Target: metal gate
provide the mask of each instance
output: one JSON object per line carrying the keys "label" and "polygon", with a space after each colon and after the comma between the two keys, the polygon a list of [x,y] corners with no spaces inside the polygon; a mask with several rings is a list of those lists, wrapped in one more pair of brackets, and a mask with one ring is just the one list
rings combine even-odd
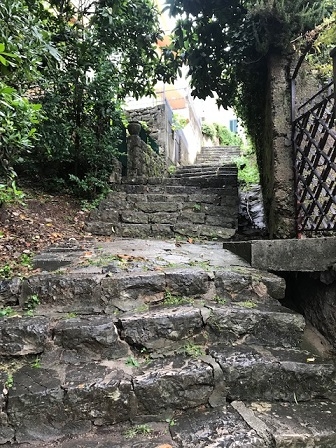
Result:
{"label": "metal gate", "polygon": [[295,183],[296,215],[298,236],[305,232],[336,231],[336,132],[333,128],[335,119],[334,102],[334,86],[332,82],[298,108],[298,116],[293,122],[293,127]]}

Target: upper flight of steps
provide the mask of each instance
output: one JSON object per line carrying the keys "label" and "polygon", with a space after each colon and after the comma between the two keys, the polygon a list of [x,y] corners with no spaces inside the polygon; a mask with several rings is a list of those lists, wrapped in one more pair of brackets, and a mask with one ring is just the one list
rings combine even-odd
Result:
{"label": "upper flight of steps", "polygon": [[208,166],[195,165],[178,168],[172,177],[164,178],[146,178],[125,179],[122,184],[116,185],[99,207],[91,212],[87,230],[93,234],[140,238],[145,237],[170,238],[178,236],[211,239],[226,239],[232,237],[237,229],[238,209],[237,169],[234,165],[220,166]]}
{"label": "upper flight of steps", "polygon": [[213,147],[202,147],[201,152],[197,156],[195,163],[197,165],[226,165],[232,163],[234,159],[240,156],[240,150],[239,146],[217,146]]}
{"label": "upper flight of steps", "polygon": [[[55,270],[2,285],[2,304],[6,312],[0,320],[1,386],[0,445],[27,447],[32,443],[42,447],[185,448],[236,447],[247,448],[336,447],[335,406],[336,390],[335,365],[331,360],[325,360],[301,347],[305,326],[304,317],[280,305],[285,293],[285,281],[275,275],[253,269],[218,243],[176,245],[172,242],[120,240],[114,242],[54,248],[39,256],[37,265]],[[57,261],[74,260],[67,268],[57,269]]]}
{"label": "upper flight of steps", "polygon": [[204,147],[197,157],[195,165],[179,167],[171,177],[165,178],[145,178],[124,179],[122,184],[113,186],[113,190],[97,209],[92,212],[86,229],[95,235],[112,235],[126,237],[145,237],[168,238],[179,236],[206,239],[229,239],[235,234],[238,224],[238,199],[237,168],[232,162],[239,154],[239,147]]}

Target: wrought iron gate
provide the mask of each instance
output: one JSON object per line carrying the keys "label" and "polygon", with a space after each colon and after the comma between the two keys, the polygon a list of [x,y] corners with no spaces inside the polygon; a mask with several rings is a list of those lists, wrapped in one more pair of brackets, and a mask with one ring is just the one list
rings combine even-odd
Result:
{"label": "wrought iron gate", "polygon": [[295,182],[295,188],[297,231],[299,235],[305,232],[336,231],[336,130],[333,129],[335,118],[333,81],[297,109],[299,117],[293,121],[293,127]]}

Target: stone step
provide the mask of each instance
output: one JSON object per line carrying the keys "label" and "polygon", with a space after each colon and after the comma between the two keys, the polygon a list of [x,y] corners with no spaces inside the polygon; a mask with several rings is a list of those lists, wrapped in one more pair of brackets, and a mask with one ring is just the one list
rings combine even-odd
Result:
{"label": "stone step", "polygon": [[[202,188],[195,186],[169,185],[142,185],[124,184],[119,185],[115,185],[113,190],[108,194],[107,199],[108,200],[116,195],[117,193],[122,194],[140,194],[144,195],[153,194],[158,194],[170,196],[178,196],[183,195],[186,196],[191,195],[212,194],[221,195],[222,197],[231,196],[235,197],[237,202],[238,200],[237,190],[236,187],[228,186],[224,188],[208,188],[206,187]],[[176,199],[179,200],[179,197]]]}
{"label": "stone step", "polygon": [[[215,346],[208,350],[209,354],[203,354],[201,347],[191,346],[186,353],[173,358],[149,359],[145,354],[141,357],[132,356],[123,360],[66,364],[45,365],[43,361],[21,366],[9,376],[4,372],[0,375],[3,388],[5,405],[2,412],[2,441],[22,443],[37,440],[49,441],[66,436],[88,433],[96,427],[104,427],[131,420],[156,417],[159,421],[167,418],[167,412],[171,414],[188,412],[201,406],[205,409],[209,406],[226,406],[227,401],[234,403],[244,401],[248,403],[255,400],[272,403],[279,407],[293,406],[313,400],[326,400],[335,395],[335,366],[330,363],[324,363],[316,358],[310,364],[307,360],[312,356],[306,351],[273,349],[267,350],[241,346],[232,348]],[[240,416],[244,414],[243,406],[235,404]],[[258,416],[268,419],[260,410]],[[325,411],[335,408],[324,406]]]}
{"label": "stone step", "polygon": [[[192,448],[227,447],[232,446],[248,448],[274,448],[288,446],[315,447],[319,446],[332,447],[336,446],[336,436],[334,422],[334,417],[336,410],[336,404],[326,401],[315,401],[311,403],[245,403],[236,401],[216,408],[197,408],[181,414],[167,413],[167,418],[162,421],[153,418],[135,418],[132,424],[124,423],[114,425],[107,430],[81,436],[74,435],[65,440],[59,440],[55,445],[49,442],[45,443],[34,443],[34,447],[85,448],[101,447],[126,448]],[[30,448],[31,444],[21,444],[20,448]]]}
{"label": "stone step", "polygon": [[123,224],[123,223],[116,225],[112,222],[100,221],[91,221],[86,225],[86,230],[94,235],[114,236],[128,238],[140,238],[144,239],[149,238],[155,238],[159,239],[166,238],[170,239],[182,236],[187,238],[190,237],[202,240],[214,240],[224,241],[232,238],[236,232],[236,228],[211,225],[205,225],[201,224],[195,225],[190,221],[183,223],[147,224]]}
{"label": "stone step", "polygon": [[[251,301],[251,308],[258,302],[267,303],[272,299],[279,300],[284,298],[284,281],[277,276],[252,270],[239,266],[227,269],[210,265],[206,258],[204,262],[198,261],[193,262],[189,267],[182,262],[171,263],[169,259],[149,261],[144,260],[134,261],[133,267],[124,262],[122,256],[106,255],[105,261],[102,253],[102,258],[90,258],[87,265],[82,259],[82,264],[67,273],[60,273],[56,275],[47,272],[22,280],[20,285],[17,289],[16,299],[22,307],[30,307],[31,297],[38,297],[39,303],[44,306],[61,312],[94,313],[105,311],[127,311],[136,309],[145,304],[149,305],[163,301],[167,291],[179,296],[207,298],[209,294],[213,297],[218,296],[227,301]],[[11,285],[7,285],[9,297],[3,297],[3,305],[12,304],[14,299],[10,293]],[[131,276],[129,270],[133,270]]]}
{"label": "stone step", "polygon": [[[215,169],[212,168],[208,170],[199,170],[201,169],[194,170],[190,169],[190,170],[177,171],[174,175],[175,178],[179,178],[181,179],[185,177],[193,177],[198,176],[202,178],[202,177],[210,175],[212,176],[216,176],[220,175],[225,173],[224,172],[221,168]],[[230,174],[229,170],[225,170],[226,174]],[[234,169],[230,170],[231,171],[233,175],[235,173]]]}
{"label": "stone step", "polygon": [[164,356],[176,349],[183,350],[186,344],[220,342],[227,345],[238,344],[243,340],[245,344],[257,344],[272,347],[299,347],[302,341],[305,322],[302,316],[273,303],[262,307],[256,303],[245,301],[231,303],[218,296],[202,301],[185,296],[179,296],[168,292],[161,301],[150,309],[149,305],[142,305],[130,312],[119,310],[118,314],[88,315],[77,315],[73,312],[59,315],[52,313],[48,315],[45,309],[43,315],[27,316],[22,309],[16,309],[16,316],[0,319],[0,356],[4,358],[46,354],[52,351],[56,353],[62,350],[62,354],[57,356],[58,361],[73,358],[82,360],[117,359],[131,354],[130,349],[145,349],[147,353],[160,353]]}
{"label": "stone step", "polygon": [[193,178],[187,178],[183,179],[171,177],[155,178],[149,178],[137,177],[130,179],[123,179],[122,183],[129,185],[155,185],[178,186],[195,186],[199,188],[221,188],[226,185],[237,185],[237,179],[236,170],[231,169],[223,174],[218,175],[214,176],[205,174],[201,176],[199,180],[197,176]]}
{"label": "stone step", "polygon": [[[1,284],[2,318],[0,322],[0,380],[2,385],[0,439],[2,445],[85,447],[101,446],[157,448],[163,443],[171,447],[220,446],[234,443],[238,446],[308,446],[333,446],[335,435],[336,374],[334,363],[300,348],[305,324],[303,317],[281,306],[279,302],[285,295],[285,281],[272,274],[254,269],[216,243],[198,245],[169,242],[118,240],[109,243],[88,243],[46,250],[35,262],[48,269],[48,255],[52,272],[44,272],[26,279],[9,280]],[[57,271],[56,254],[69,263]],[[127,439],[129,431],[133,430],[134,440]]]}

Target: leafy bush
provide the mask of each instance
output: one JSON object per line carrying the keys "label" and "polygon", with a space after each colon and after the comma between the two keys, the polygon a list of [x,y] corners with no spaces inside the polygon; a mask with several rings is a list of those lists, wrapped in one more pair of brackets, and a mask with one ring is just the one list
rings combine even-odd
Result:
{"label": "leafy bush", "polygon": [[207,137],[213,140],[216,138],[217,132],[215,126],[212,124],[203,123],[202,126],[202,134]]}
{"label": "leafy bush", "polygon": [[218,123],[214,123],[210,124],[206,123],[202,123],[202,134],[206,136],[212,140],[212,142],[216,143],[218,139],[219,145],[226,146],[241,146],[243,143],[241,138],[239,135],[232,132],[225,126]]}
{"label": "leafy bush", "polygon": [[238,171],[238,179],[240,183],[243,188],[249,185],[254,184],[258,184],[260,180],[258,167],[256,157],[251,144],[249,143],[248,145],[242,148],[242,155],[234,160],[235,164],[237,165]]}

